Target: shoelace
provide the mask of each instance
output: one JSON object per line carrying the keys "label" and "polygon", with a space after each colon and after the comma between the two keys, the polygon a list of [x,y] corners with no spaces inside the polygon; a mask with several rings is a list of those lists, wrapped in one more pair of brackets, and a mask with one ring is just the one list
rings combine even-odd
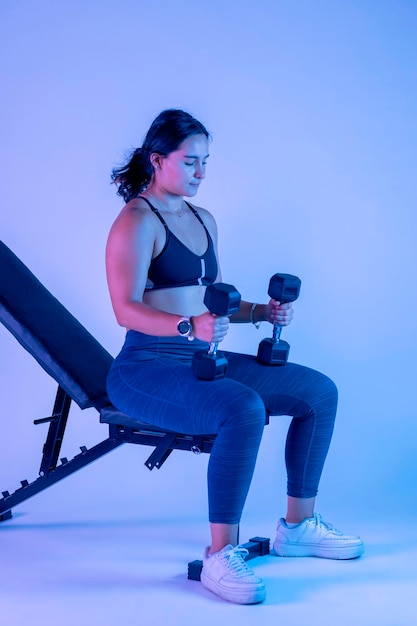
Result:
{"label": "shoelace", "polygon": [[320,514],[314,514],[315,521],[315,525],[324,527],[327,530],[337,535],[342,535],[343,533],[334,527],[331,523],[325,522],[322,518]]}
{"label": "shoelace", "polygon": [[247,549],[238,546],[221,554],[228,568],[231,569],[237,578],[241,578],[245,577],[249,575],[253,575],[253,573],[247,565],[244,559],[245,556],[249,553]]}

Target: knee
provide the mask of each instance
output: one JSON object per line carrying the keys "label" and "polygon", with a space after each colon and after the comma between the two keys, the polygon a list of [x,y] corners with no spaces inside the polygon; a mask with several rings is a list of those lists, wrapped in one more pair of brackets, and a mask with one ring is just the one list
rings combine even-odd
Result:
{"label": "knee", "polygon": [[338,389],[336,385],[333,380],[325,376],[325,384],[324,382],[325,390],[325,396],[329,404],[333,407],[335,413],[338,403]]}
{"label": "knee", "polygon": [[300,391],[298,398],[300,404],[292,408],[290,415],[301,417],[302,416],[311,416],[315,415],[317,418],[321,416],[328,418],[330,417],[334,418],[336,414],[338,398],[338,391],[336,386],[332,379],[316,370],[310,369],[304,380],[304,384]]}
{"label": "knee", "polygon": [[326,375],[319,373],[319,380],[317,384],[317,389],[319,393],[331,399],[336,403],[338,399],[338,390],[336,385],[333,380]]}
{"label": "knee", "polygon": [[338,390],[336,385],[332,379],[325,375],[317,372],[315,383],[313,388],[314,390],[312,401],[312,405],[317,409],[319,414],[333,415],[333,420],[336,414],[338,400]]}
{"label": "knee", "polygon": [[223,425],[239,429],[248,428],[251,430],[262,430],[265,425],[266,415],[265,406],[260,396],[252,389],[243,387],[233,398],[224,398],[222,421]]}

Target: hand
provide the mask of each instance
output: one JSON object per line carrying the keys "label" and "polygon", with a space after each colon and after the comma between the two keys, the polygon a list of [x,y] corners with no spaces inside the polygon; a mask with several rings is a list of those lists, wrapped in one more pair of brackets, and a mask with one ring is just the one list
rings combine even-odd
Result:
{"label": "hand", "polygon": [[284,326],[289,325],[293,317],[294,313],[292,303],[286,303],[282,304],[278,301],[271,299],[267,305],[267,321],[273,324],[275,323],[280,326]]}
{"label": "hand", "polygon": [[227,333],[230,321],[228,316],[217,316],[209,312],[206,312],[201,315],[192,317],[192,327],[193,325],[192,335],[200,340],[212,343],[219,343],[224,339]]}

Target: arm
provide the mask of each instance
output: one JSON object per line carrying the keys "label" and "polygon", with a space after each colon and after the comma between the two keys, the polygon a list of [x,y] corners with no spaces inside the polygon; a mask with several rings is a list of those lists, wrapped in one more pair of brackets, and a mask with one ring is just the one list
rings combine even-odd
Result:
{"label": "arm", "polygon": [[229,318],[232,323],[252,323],[257,324],[263,321],[267,321],[271,323],[277,323],[282,326],[286,326],[291,322],[293,315],[292,303],[281,304],[277,301],[272,299],[266,304],[257,304],[253,307],[253,303],[242,300],[238,311]]}
{"label": "arm", "polygon": [[156,231],[153,216],[137,206],[131,205],[124,208],[111,228],[106,248],[106,271],[111,300],[115,315],[118,323],[126,328],[149,334],[161,336],[173,336],[178,334],[177,326],[180,316],[164,312],[149,306],[143,302],[143,295],[146,285],[148,268],[151,260],[156,239]]}

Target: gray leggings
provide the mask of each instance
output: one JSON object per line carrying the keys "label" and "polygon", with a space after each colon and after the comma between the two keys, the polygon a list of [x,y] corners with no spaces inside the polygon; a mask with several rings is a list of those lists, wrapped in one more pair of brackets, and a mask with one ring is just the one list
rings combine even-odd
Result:
{"label": "gray leggings", "polygon": [[111,401],[118,409],[139,420],[165,429],[187,434],[217,434],[209,460],[208,477],[209,521],[215,523],[239,523],[251,481],[267,414],[292,416],[286,442],[285,456],[288,482],[287,494],[294,497],[307,498],[315,496],[332,435],[337,404],[337,389],[330,379],[317,371],[291,363],[281,366],[270,366],[259,364],[253,356],[227,352],[222,352],[228,358],[226,377],[212,381],[201,381],[196,378],[190,366],[194,350],[208,349],[206,344],[197,340],[191,342],[181,337],[170,338],[149,336],[135,331],[128,331],[123,348],[111,367],[108,379],[108,393]]}

